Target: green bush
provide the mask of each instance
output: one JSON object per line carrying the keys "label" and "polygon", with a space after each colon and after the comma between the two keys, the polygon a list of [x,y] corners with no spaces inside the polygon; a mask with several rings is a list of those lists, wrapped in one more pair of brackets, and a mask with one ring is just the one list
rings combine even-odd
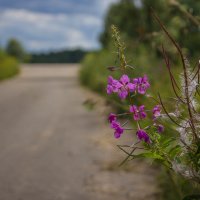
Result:
{"label": "green bush", "polygon": [[17,74],[19,71],[18,61],[13,57],[7,55],[5,52],[1,51],[0,52],[0,80],[2,80],[13,76]]}
{"label": "green bush", "polygon": [[94,91],[101,93],[101,94],[105,92],[105,87],[107,79],[108,74],[109,74],[107,70],[106,71],[106,66],[109,66],[109,62],[111,64],[113,63],[113,59],[110,53],[105,50],[106,51],[103,51],[87,54],[82,63],[82,67],[80,71],[80,79],[82,84],[88,87]]}

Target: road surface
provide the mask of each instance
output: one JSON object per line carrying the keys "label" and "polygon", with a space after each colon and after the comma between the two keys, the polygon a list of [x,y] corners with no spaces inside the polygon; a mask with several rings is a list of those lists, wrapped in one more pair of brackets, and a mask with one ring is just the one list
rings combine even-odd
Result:
{"label": "road surface", "polygon": [[148,199],[155,199],[156,192],[154,171],[147,166],[139,163],[132,164],[133,170],[123,170],[116,167],[121,160],[115,155],[120,154],[115,145],[117,145],[110,141],[115,141],[109,129],[106,130],[105,121],[101,114],[97,111],[89,111],[83,106],[83,102],[88,98],[89,93],[79,85],[77,77],[79,66],[73,65],[22,65],[22,74],[11,80],[4,81],[0,83],[0,186],[0,200],[126,200],[133,199],[137,200]]}

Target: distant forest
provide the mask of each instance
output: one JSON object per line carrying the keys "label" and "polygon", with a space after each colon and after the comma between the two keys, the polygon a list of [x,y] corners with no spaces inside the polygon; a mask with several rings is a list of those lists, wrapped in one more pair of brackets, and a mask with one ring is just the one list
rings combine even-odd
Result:
{"label": "distant forest", "polygon": [[30,57],[29,62],[32,63],[79,63],[88,52],[80,49],[75,49],[77,50],[66,50],[54,52],[44,53],[34,53],[30,55]]}

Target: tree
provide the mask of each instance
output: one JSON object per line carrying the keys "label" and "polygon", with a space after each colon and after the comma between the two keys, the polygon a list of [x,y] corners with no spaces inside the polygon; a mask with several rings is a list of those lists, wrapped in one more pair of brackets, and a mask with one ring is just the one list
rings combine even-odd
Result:
{"label": "tree", "polygon": [[103,47],[108,47],[109,42],[111,38],[110,29],[111,25],[113,24],[117,26],[122,34],[123,34],[128,38],[134,38],[139,37],[142,31],[141,25],[142,21],[140,17],[140,10],[134,5],[132,0],[121,0],[120,2],[111,6],[105,18],[105,22],[104,29],[103,33],[100,36],[100,41]]}
{"label": "tree", "polygon": [[20,61],[23,61],[25,57],[25,52],[23,47],[19,41],[13,38],[9,40],[6,46],[6,52],[10,55],[16,58]]}
{"label": "tree", "polygon": [[[163,23],[168,29],[171,34],[182,47],[188,48],[188,52],[190,56],[194,56],[194,54],[198,54],[200,48],[199,44],[200,36],[199,32],[200,30],[198,23],[200,23],[198,12],[200,8],[200,1],[190,0],[179,0],[181,1],[173,0],[141,0],[141,6],[139,7],[135,5],[133,0],[121,0],[121,1],[111,6],[105,18],[104,30],[100,36],[100,41],[103,47],[105,48],[109,47],[109,45],[111,38],[110,28],[112,24],[118,27],[122,36],[126,41],[126,43],[134,45],[134,43],[139,41],[143,43],[147,47],[152,45],[156,48],[159,48],[155,40],[155,34],[159,44],[163,35],[158,25],[153,18],[151,14],[151,7],[155,11]],[[188,34],[191,34],[191,37],[188,37]],[[169,49],[171,51],[170,46]],[[198,21],[195,23],[193,22]]]}

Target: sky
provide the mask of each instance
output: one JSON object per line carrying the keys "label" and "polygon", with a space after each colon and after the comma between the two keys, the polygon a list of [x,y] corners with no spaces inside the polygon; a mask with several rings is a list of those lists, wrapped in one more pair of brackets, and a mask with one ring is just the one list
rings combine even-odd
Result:
{"label": "sky", "polygon": [[16,38],[22,43],[26,50],[34,52],[39,52],[52,50],[81,48],[89,50],[92,49],[96,49],[100,47],[98,40],[99,35],[103,29],[103,20],[109,7],[113,3],[118,2],[118,0],[0,0],[0,45],[5,46],[6,42],[11,38]]}

